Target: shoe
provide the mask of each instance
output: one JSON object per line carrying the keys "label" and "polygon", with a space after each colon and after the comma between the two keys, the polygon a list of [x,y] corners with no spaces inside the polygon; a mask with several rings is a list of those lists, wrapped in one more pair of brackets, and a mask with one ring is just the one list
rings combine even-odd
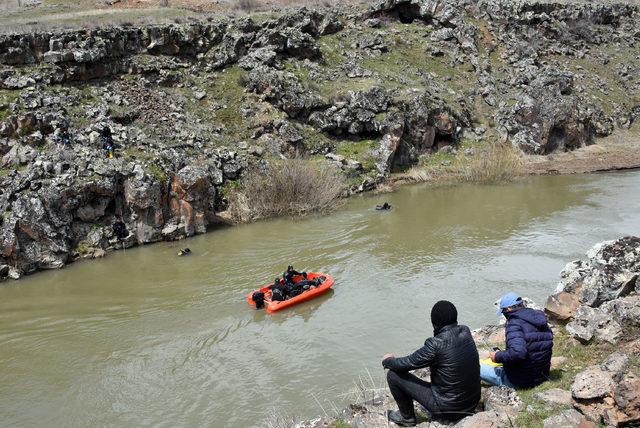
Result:
{"label": "shoe", "polygon": [[416,417],[408,418],[403,417],[399,410],[394,411],[390,410],[387,413],[387,419],[392,422],[400,426],[409,427],[416,426]]}

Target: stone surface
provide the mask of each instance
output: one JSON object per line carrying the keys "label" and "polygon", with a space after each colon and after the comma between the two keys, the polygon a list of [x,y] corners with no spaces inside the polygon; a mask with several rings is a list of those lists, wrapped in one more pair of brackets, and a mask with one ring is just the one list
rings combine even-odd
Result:
{"label": "stone surface", "polygon": [[582,342],[586,343],[592,340],[601,341],[605,341],[611,343],[616,343],[622,334],[623,330],[619,323],[612,318],[609,314],[598,308],[593,308],[582,304],[577,311],[574,320],[567,324],[566,329],[569,334]]}
{"label": "stone surface", "polygon": [[487,326],[477,329],[472,330],[472,335],[477,345],[496,346],[505,343],[505,329],[503,325],[497,325],[493,326]]}
{"label": "stone surface", "polygon": [[606,302],[601,307],[602,310],[619,323],[624,325],[625,324],[633,326],[640,326],[640,295],[634,295]]}
{"label": "stone surface", "polygon": [[571,404],[572,400],[572,393],[569,391],[557,388],[553,388],[548,390],[535,394],[535,398],[548,404],[553,405],[566,405]]}
{"label": "stone surface", "polygon": [[512,424],[507,417],[503,414],[498,413],[494,411],[484,411],[465,418],[455,425],[456,428],[504,428],[511,427]]}
{"label": "stone surface", "polygon": [[574,409],[568,409],[548,418],[543,421],[543,428],[595,428],[598,426],[593,422],[588,420],[581,413]]}
{"label": "stone surface", "polygon": [[545,306],[545,312],[550,318],[564,321],[572,318],[574,315],[580,304],[577,295],[562,291],[548,297]]}
{"label": "stone surface", "polygon": [[613,384],[612,374],[603,370],[598,367],[591,367],[577,374],[571,388],[571,393],[574,399],[588,400],[606,397],[610,395]]}
{"label": "stone surface", "polygon": [[513,416],[523,409],[524,405],[522,401],[515,390],[511,388],[494,386],[486,389],[484,396],[484,407],[486,411],[494,411],[501,414],[505,414]]}
{"label": "stone surface", "polygon": [[610,417],[611,422],[615,422],[619,424],[623,423],[628,424],[633,423],[637,424],[640,423],[640,377],[632,373],[627,373],[615,387],[614,394],[616,407],[615,414],[615,421]]}

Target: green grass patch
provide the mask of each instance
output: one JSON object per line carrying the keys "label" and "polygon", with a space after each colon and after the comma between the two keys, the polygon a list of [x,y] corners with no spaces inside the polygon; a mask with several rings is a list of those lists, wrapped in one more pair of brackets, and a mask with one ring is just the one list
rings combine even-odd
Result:
{"label": "green grass patch", "polygon": [[334,34],[321,37],[318,43],[323,59],[323,63],[326,68],[335,68],[344,62],[345,56],[341,53],[346,49],[340,38],[342,33],[342,31]]}
{"label": "green grass patch", "polygon": [[300,80],[306,82],[310,81],[309,73],[310,75],[310,70],[303,66],[299,60],[293,58],[288,60],[284,61],[285,71],[291,72],[293,74]]}
{"label": "green grass patch", "polygon": [[438,151],[428,155],[420,157],[420,166],[429,167],[442,167],[444,162],[445,164],[449,162],[452,164],[456,161],[456,155],[451,153],[447,153]]}
{"label": "green grass patch", "polygon": [[330,428],[350,428],[353,426],[342,419],[338,419],[330,425]]}
{"label": "green grass patch", "polygon": [[166,182],[168,178],[167,172],[164,169],[157,165],[153,164],[145,166],[146,171],[151,175],[161,182]]}
{"label": "green grass patch", "polygon": [[312,127],[308,125],[301,125],[299,129],[303,137],[303,142],[306,148],[311,151],[319,149],[323,147],[335,147],[335,141],[323,133],[316,130]]}
{"label": "green grass patch", "polygon": [[10,104],[16,101],[19,97],[21,90],[16,90],[0,89],[0,120],[4,119],[11,115]]}
{"label": "green grass patch", "polygon": [[[550,56],[549,58],[560,63],[576,75],[576,84],[581,84],[586,90],[586,95],[602,106],[604,112],[608,115],[614,114],[616,106],[620,106],[627,111],[640,103],[640,91],[632,89],[636,87],[633,80],[625,82],[617,75],[618,64],[632,64],[637,62],[637,58],[640,54],[640,47],[620,47],[612,45],[604,45],[593,49],[591,54],[582,58],[562,56]],[[595,56],[607,55],[610,60],[606,65]],[[594,76],[596,76],[607,85],[607,89],[601,88]]]}
{"label": "green grass patch", "polygon": [[[206,91],[207,96],[201,100],[196,100],[193,96],[193,90],[182,88],[167,88],[167,92],[175,91],[185,96],[185,109],[189,113],[205,122],[213,122],[219,125],[224,125],[226,135],[232,135],[239,140],[248,139],[250,135],[250,130],[240,112],[245,93],[242,83],[246,72],[238,66],[232,66],[219,72],[215,78],[208,76],[193,76],[190,80],[198,89]],[[214,103],[223,107],[214,109],[211,105]]]}
{"label": "green grass patch", "polygon": [[5,108],[7,109],[0,109],[0,120],[3,120],[10,116],[11,112],[9,108]]}
{"label": "green grass patch", "polygon": [[[394,23],[389,25],[382,34],[389,50],[379,55],[365,56],[359,65],[364,69],[372,72],[372,76],[348,78],[341,66],[347,59],[342,53],[365,35],[375,35],[381,30],[366,28],[355,30],[346,30],[336,34],[322,37],[319,42],[324,61],[321,66],[324,74],[338,70],[339,78],[316,82],[320,95],[327,99],[344,94],[348,91],[366,90],[374,86],[380,86],[395,92],[394,98],[407,99],[418,90],[424,89],[428,82],[426,73],[432,73],[445,89],[438,94],[447,101],[454,101],[462,91],[471,89],[475,78],[471,64],[452,66],[448,58],[434,57],[427,53],[429,29],[421,23],[410,24]],[[292,70],[303,81],[309,81],[308,71]],[[445,82],[444,78],[451,79]]]}
{"label": "green grass patch", "polygon": [[144,160],[151,160],[155,157],[153,155],[137,147],[126,147],[122,152],[125,158],[137,159]]}
{"label": "green grass patch", "polygon": [[358,160],[362,164],[364,171],[369,171],[375,168],[375,160],[371,151],[377,147],[378,141],[371,139],[366,139],[358,141],[345,141],[340,143],[336,148],[336,153],[350,159]]}

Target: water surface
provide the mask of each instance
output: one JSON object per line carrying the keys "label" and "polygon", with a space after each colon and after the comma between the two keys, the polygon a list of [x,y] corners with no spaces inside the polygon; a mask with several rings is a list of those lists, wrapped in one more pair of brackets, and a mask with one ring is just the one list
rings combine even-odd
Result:
{"label": "water surface", "polygon": [[[259,425],[274,408],[281,414],[309,417],[343,407],[348,397],[343,395],[361,381],[380,385],[384,375],[379,360],[385,352],[407,353],[418,347],[431,332],[427,314],[438,299],[450,299],[458,307],[460,321],[474,328],[497,320],[492,304],[500,294],[512,289],[541,303],[557,284],[559,272],[568,261],[581,257],[595,242],[640,232],[640,171],[581,176],[538,177],[507,185],[464,185],[434,189],[424,186],[405,187],[390,195],[356,197],[330,216],[274,220],[219,230],[179,243],[164,243],[113,253],[103,260],[79,263],[59,271],[42,273],[0,286],[0,418],[2,426],[190,426],[241,427]],[[292,262],[297,269],[329,271],[337,280],[332,293],[273,315],[250,309],[245,300],[247,291],[271,280]],[[389,212],[377,212],[371,208],[386,199],[395,207]],[[194,253],[188,257],[176,257],[176,251],[187,244]]]}

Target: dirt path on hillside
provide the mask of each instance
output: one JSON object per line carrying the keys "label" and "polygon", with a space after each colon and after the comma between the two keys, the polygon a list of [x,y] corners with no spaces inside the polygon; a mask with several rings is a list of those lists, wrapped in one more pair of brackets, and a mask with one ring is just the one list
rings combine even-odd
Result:
{"label": "dirt path on hillside", "polygon": [[533,175],[548,174],[567,174],[584,173],[600,171],[640,168],[640,126],[636,126],[634,130],[618,130],[611,136],[597,140],[598,143],[569,152],[565,152],[543,156],[526,156],[526,172]]}

